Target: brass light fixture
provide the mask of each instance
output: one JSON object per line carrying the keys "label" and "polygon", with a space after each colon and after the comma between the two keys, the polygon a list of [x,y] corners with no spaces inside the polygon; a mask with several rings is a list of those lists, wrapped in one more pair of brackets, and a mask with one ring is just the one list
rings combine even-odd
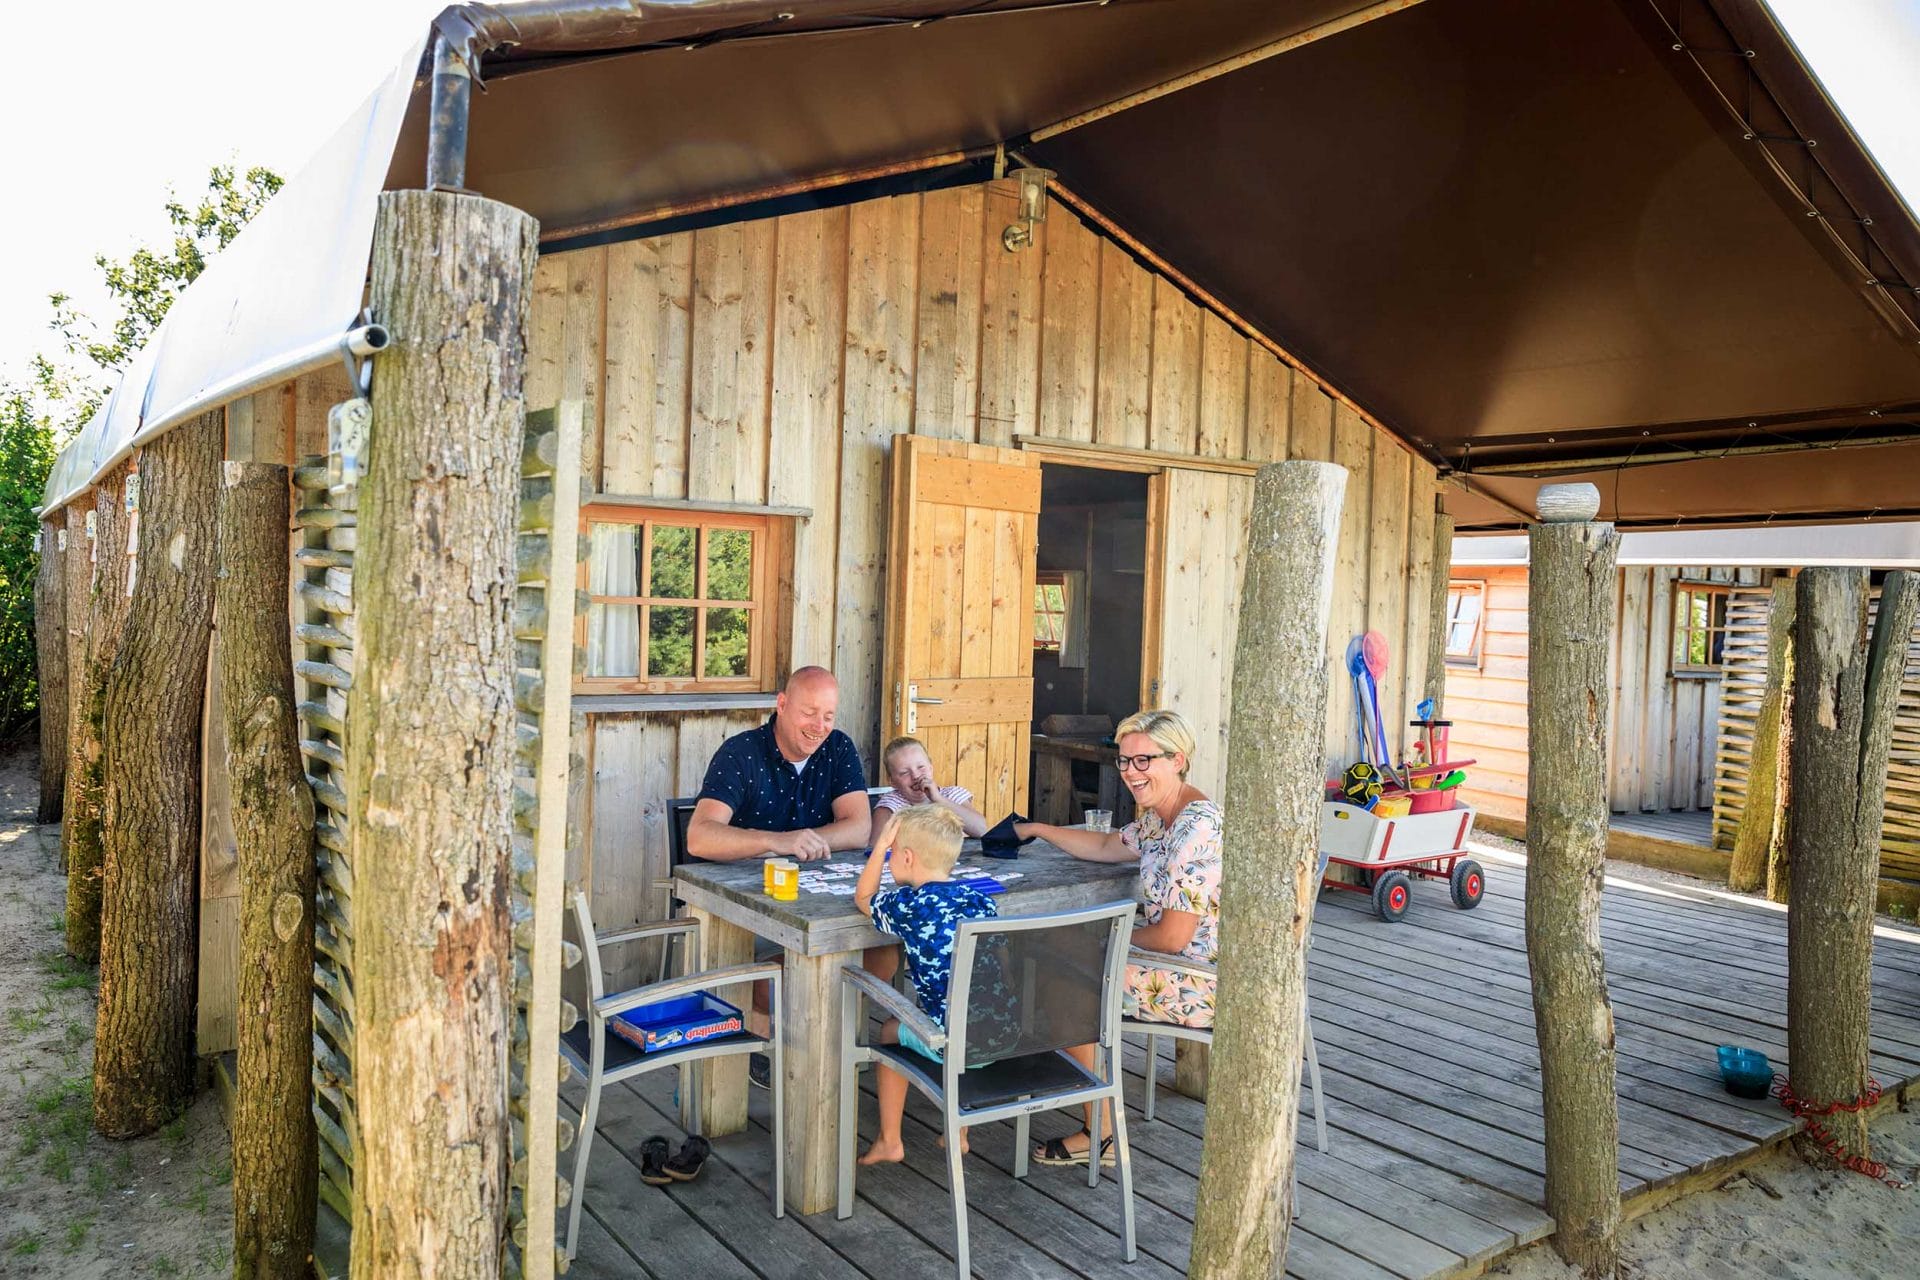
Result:
{"label": "brass light fixture", "polygon": [[1010,224],[1002,231],[1003,248],[1009,252],[1017,252],[1033,243],[1036,225],[1045,222],[1047,205],[1047,184],[1055,175],[1054,171],[1041,168],[1021,168],[1009,175],[1020,183],[1018,220]]}

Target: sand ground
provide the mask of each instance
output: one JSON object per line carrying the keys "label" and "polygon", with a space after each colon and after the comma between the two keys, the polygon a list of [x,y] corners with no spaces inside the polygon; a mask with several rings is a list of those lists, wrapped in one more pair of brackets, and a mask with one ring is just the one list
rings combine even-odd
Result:
{"label": "sand ground", "polygon": [[65,882],[58,865],[58,826],[36,827],[37,758],[30,747],[0,756],[0,1276],[119,1280],[124,1277],[214,1277],[229,1274],[232,1230],[229,1142],[216,1098],[208,1092],[180,1119],[148,1138],[116,1143],[91,1130],[91,1077],[96,978],[93,970],[68,960],[64,951]]}

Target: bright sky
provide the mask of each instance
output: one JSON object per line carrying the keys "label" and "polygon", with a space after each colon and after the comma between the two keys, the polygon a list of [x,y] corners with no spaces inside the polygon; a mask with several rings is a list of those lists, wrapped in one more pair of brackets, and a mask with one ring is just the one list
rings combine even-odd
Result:
{"label": "bright sky", "polygon": [[329,0],[324,4],[271,0],[89,0],[83,3],[38,1],[7,6],[8,43],[14,52],[0,86],[8,192],[0,208],[0,378],[22,376],[33,351],[53,348],[46,295],[63,289],[96,316],[106,310],[92,259],[97,252],[118,258],[166,233],[163,205],[170,186],[184,201],[201,193],[208,169],[215,163],[262,164],[289,178],[375,86],[445,5],[445,0]]}
{"label": "bright sky", "polygon": [[[0,209],[6,252],[0,256],[0,377],[22,375],[31,352],[52,346],[45,295],[65,289],[96,315],[105,309],[91,260],[96,252],[119,258],[165,231],[161,207],[170,186],[184,198],[197,195],[212,163],[265,164],[288,178],[390,69],[444,0],[331,0],[325,5],[278,0],[92,0],[74,3],[37,2],[9,7],[7,26],[14,55],[0,84],[9,192]],[[1912,206],[1920,205],[1920,0],[1767,0]]]}

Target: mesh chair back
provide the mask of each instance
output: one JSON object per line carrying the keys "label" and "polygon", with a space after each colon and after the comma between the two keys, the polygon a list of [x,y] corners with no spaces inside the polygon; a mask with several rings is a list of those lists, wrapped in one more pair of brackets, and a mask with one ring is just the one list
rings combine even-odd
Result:
{"label": "mesh chair back", "polygon": [[679,867],[691,859],[687,851],[687,834],[697,802],[697,797],[674,798],[667,802],[670,867]]}
{"label": "mesh chair back", "polygon": [[963,924],[957,949],[954,988],[949,994],[948,1035],[958,1040],[964,1016],[965,1060],[975,1062],[1035,1054],[1103,1041],[1110,994],[1117,1000],[1134,908],[1129,901],[1083,911],[1024,918],[991,919]]}

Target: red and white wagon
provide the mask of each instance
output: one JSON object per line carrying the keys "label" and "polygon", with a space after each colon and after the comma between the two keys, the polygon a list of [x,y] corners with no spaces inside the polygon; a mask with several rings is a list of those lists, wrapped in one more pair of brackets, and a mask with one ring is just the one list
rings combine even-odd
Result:
{"label": "red and white wagon", "polygon": [[1329,863],[1360,870],[1362,883],[1324,879],[1327,888],[1370,894],[1376,913],[1389,923],[1403,917],[1411,901],[1411,888],[1414,878],[1446,881],[1455,906],[1464,910],[1477,906],[1485,893],[1483,867],[1466,854],[1476,814],[1474,808],[1445,793],[1452,807],[1386,817],[1339,799],[1324,801],[1321,825],[1321,849]]}

